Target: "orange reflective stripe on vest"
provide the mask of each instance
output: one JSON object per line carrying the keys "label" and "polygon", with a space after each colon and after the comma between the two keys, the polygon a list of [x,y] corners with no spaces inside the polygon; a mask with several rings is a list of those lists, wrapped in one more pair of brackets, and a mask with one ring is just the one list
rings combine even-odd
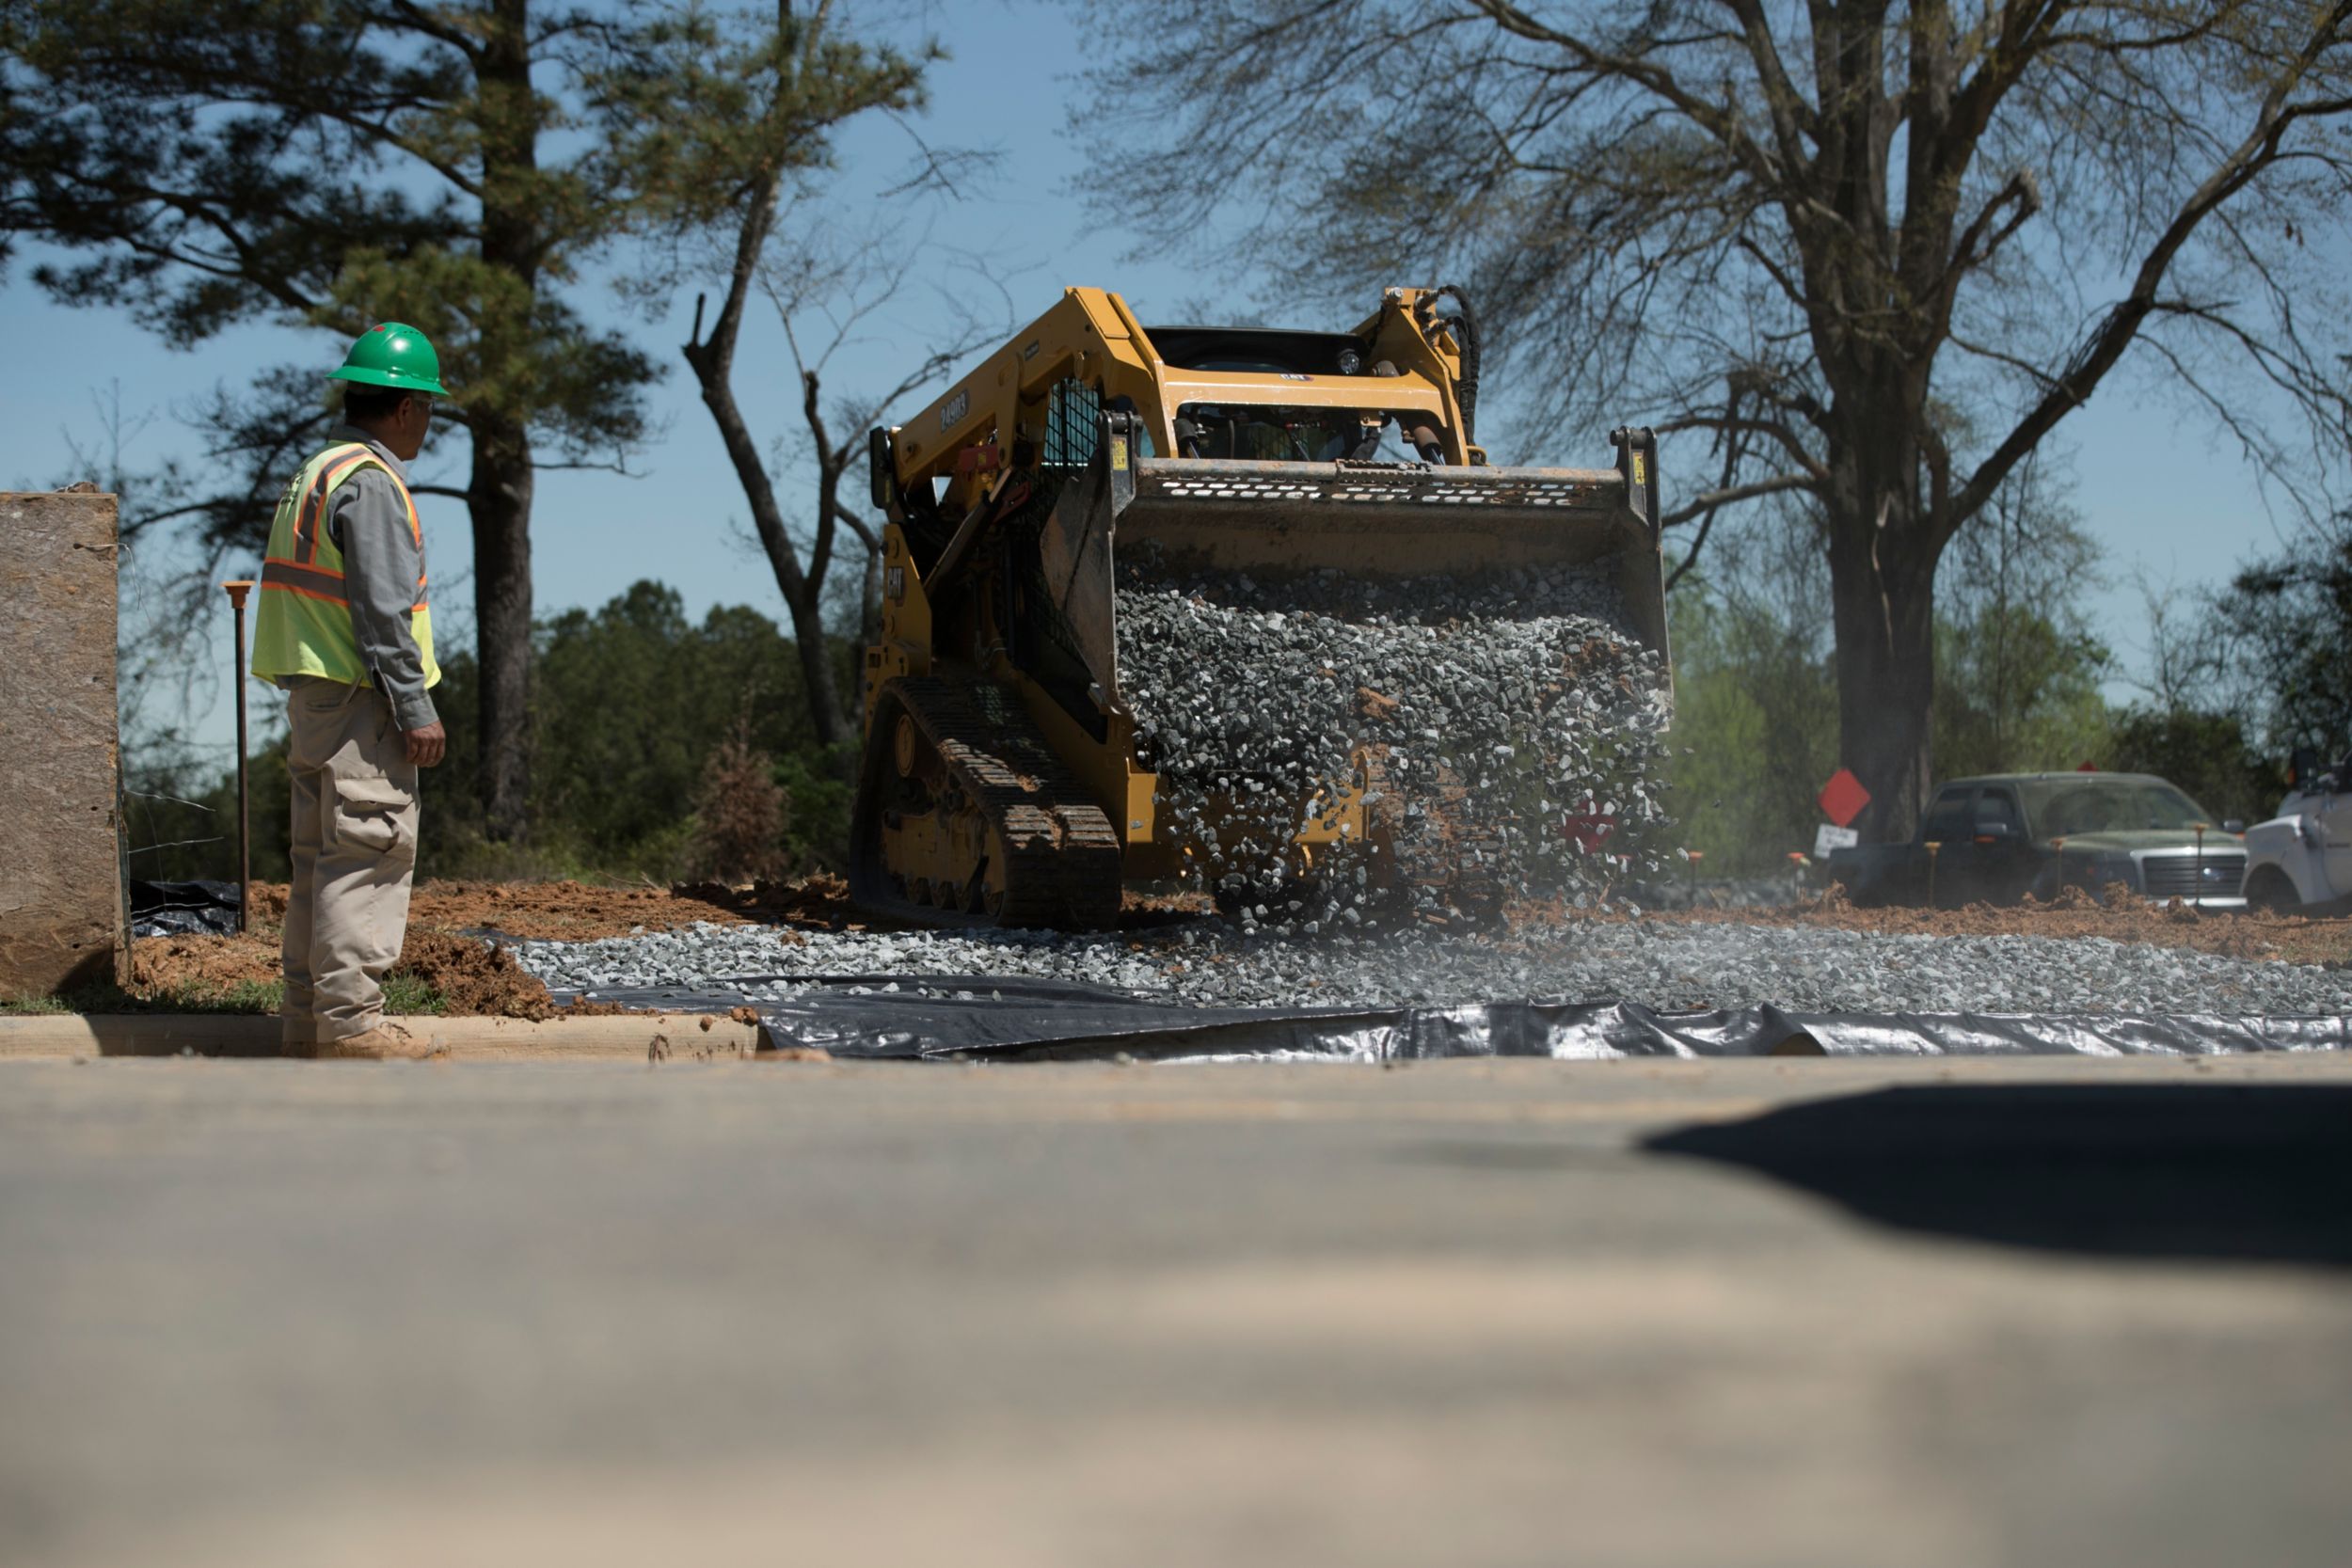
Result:
{"label": "orange reflective stripe on vest", "polygon": [[[357,467],[371,460],[374,454],[366,446],[355,444],[342,449],[323,466],[303,501],[297,516],[294,543],[294,557],[305,565],[315,561],[319,530],[326,500],[338,482]],[[416,525],[413,504],[409,505],[413,529]],[[394,480],[405,502],[406,490]]]}

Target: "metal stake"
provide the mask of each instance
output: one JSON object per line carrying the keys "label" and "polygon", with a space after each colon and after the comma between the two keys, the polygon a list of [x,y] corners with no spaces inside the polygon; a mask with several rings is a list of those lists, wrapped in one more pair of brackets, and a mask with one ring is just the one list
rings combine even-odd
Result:
{"label": "metal stake", "polygon": [[249,929],[250,898],[249,801],[247,772],[247,711],[245,607],[253,580],[229,580],[222,585],[232,606],[234,627],[234,674],[236,721],[237,831],[240,900],[237,917],[237,930],[243,934]]}

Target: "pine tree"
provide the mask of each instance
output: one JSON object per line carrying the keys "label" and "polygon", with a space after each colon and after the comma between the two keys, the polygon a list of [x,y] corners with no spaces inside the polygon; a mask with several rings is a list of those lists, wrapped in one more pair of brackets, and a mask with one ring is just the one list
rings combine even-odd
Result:
{"label": "pine tree", "polygon": [[268,524],[268,497],[324,428],[331,342],[389,317],[421,326],[437,345],[471,456],[463,486],[420,488],[463,499],[470,516],[475,569],[482,796],[489,832],[504,839],[525,832],[532,637],[531,516],[535,471],[546,466],[615,462],[644,432],[643,388],[659,372],[648,358],[569,309],[561,293],[628,219],[596,142],[556,155],[575,119],[562,96],[630,46],[627,19],[528,0],[0,0],[0,243],[38,238],[71,257],[34,268],[35,281],[68,304],[124,309],[175,347],[191,348],[235,325],[264,321],[319,328],[321,361],[267,375],[249,396],[225,390],[215,419],[229,451],[248,460],[244,484],[183,508],[215,553],[257,551]]}

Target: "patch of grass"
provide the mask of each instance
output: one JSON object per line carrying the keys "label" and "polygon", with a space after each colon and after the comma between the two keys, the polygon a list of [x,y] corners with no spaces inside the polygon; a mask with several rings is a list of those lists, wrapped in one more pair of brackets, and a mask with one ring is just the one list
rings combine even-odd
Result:
{"label": "patch of grass", "polygon": [[387,1013],[401,1015],[438,1015],[444,1010],[445,997],[428,982],[413,974],[395,973],[387,976],[384,985],[384,1009]]}
{"label": "patch of grass", "polygon": [[259,1015],[276,1013],[282,1000],[283,981],[241,980],[228,984],[190,981],[159,987],[125,989],[109,981],[68,990],[61,999],[69,1010],[82,1014],[154,1013]]}
{"label": "patch of grass", "polygon": [[75,1010],[66,1000],[55,996],[0,997],[0,1016],[37,1015],[69,1013]]}

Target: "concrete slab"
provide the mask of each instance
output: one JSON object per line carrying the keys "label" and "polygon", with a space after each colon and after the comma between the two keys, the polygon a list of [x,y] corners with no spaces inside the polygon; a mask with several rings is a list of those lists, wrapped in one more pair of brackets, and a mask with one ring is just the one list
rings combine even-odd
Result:
{"label": "concrete slab", "polygon": [[80,983],[124,977],[128,945],[119,826],[119,765],[117,700],[117,498],[86,485],[80,491],[0,494],[0,996],[40,996]]}
{"label": "concrete slab", "polygon": [[[1856,1564],[2340,1563],[2352,1516],[2352,1277],[2338,1264],[2352,1061],[2320,1056],[2170,1061],[1431,1063],[1401,1068],[913,1068],[787,1063],[362,1066],[213,1061],[0,1062],[0,1560],[27,1564],[449,1564],[537,1562]],[[2210,1244],[2233,1212],[2253,1239],[2233,1257]]]}

